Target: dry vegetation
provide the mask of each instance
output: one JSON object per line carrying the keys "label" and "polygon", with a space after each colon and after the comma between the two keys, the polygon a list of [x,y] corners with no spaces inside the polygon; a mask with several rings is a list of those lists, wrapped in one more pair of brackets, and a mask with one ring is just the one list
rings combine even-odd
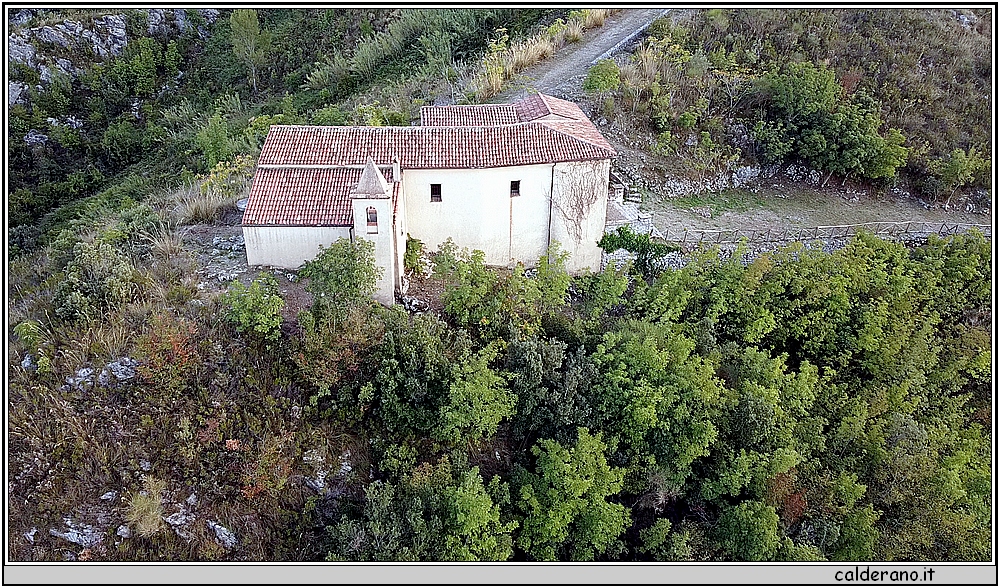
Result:
{"label": "dry vegetation", "polygon": [[561,18],[542,31],[528,38],[510,43],[507,36],[503,35],[493,41],[487,54],[484,58],[482,70],[470,81],[476,101],[484,101],[500,93],[507,82],[526,69],[550,57],[565,44],[579,42],[586,30],[603,26],[605,20],[617,9],[586,9],[579,11],[572,11],[565,23]]}

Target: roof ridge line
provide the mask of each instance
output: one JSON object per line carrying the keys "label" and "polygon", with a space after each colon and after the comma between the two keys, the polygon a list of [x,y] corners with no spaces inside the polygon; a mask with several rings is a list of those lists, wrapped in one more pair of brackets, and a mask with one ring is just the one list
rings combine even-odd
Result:
{"label": "roof ridge line", "polygon": [[547,115],[551,115],[555,114],[553,111],[551,106],[546,99],[546,95],[539,91],[536,92],[547,110]]}
{"label": "roof ridge line", "polygon": [[[532,121],[554,132],[585,144],[591,145],[600,149],[608,151],[608,146],[602,145],[579,136],[564,132],[556,128],[549,126],[551,124],[563,124],[568,123],[587,124],[582,121],[570,119],[571,120],[559,121]],[[618,154],[613,148],[609,149],[611,153]],[[595,125],[594,128],[597,130]]]}

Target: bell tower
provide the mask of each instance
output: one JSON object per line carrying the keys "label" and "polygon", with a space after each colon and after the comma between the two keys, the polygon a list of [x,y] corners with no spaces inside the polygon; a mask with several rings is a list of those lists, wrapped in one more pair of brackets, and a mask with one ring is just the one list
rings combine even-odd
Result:
{"label": "bell tower", "polygon": [[375,264],[383,271],[377,283],[374,298],[383,305],[391,305],[395,303],[394,288],[396,281],[396,269],[394,261],[394,233],[391,186],[369,155],[357,185],[351,192],[354,224],[352,234],[354,239],[365,239],[375,244]]}

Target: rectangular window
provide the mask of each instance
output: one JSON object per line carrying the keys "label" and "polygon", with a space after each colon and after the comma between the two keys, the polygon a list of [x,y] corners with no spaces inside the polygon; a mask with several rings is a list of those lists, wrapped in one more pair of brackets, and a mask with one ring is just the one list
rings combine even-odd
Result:
{"label": "rectangular window", "polygon": [[441,184],[431,184],[431,202],[442,202],[441,193]]}
{"label": "rectangular window", "polygon": [[366,213],[367,211],[367,233],[378,233],[377,222],[377,210],[373,207],[368,207]]}
{"label": "rectangular window", "polygon": [[520,196],[520,181],[511,181],[510,186],[510,196],[515,197]]}

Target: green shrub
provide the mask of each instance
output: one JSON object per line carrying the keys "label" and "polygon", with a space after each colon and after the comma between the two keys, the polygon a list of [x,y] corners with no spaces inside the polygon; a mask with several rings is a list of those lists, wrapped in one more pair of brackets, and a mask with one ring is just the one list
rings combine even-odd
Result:
{"label": "green shrub", "polygon": [[348,124],[348,115],[336,106],[331,106],[315,110],[312,114],[312,124],[323,126],[342,126]]}
{"label": "green shrub", "polygon": [[127,165],[138,161],[144,154],[144,149],[150,145],[144,139],[142,132],[127,120],[120,120],[108,126],[101,139],[101,145],[109,159],[117,165]]}
{"label": "green shrub", "polygon": [[79,242],[73,248],[72,259],[67,263],[64,279],[59,283],[53,301],[56,308],[55,313],[62,319],[71,321],[94,318],[102,311],[115,308],[130,298],[137,289],[132,277],[134,269],[129,260],[116,248],[105,241]]}
{"label": "green shrub", "polygon": [[680,128],[688,130],[692,129],[697,122],[698,116],[696,112],[686,111],[678,116],[677,120],[677,124]]}
{"label": "green shrub", "polygon": [[285,304],[278,290],[278,283],[271,274],[262,273],[247,287],[236,279],[231,283],[228,292],[221,297],[221,301],[226,308],[225,314],[228,320],[235,324],[238,331],[270,341],[275,341],[279,337],[282,317],[281,312]]}
{"label": "green shrub", "polygon": [[617,64],[612,59],[603,59],[589,69],[587,76],[583,83],[583,89],[588,91],[601,92],[606,92],[616,90],[620,87],[620,77],[621,73]]}
{"label": "green shrub", "polygon": [[676,147],[674,144],[674,139],[672,133],[668,130],[667,130],[660,133],[657,137],[656,141],[651,148],[652,153],[662,156],[666,156],[673,155],[676,151]]}
{"label": "green shrub", "polygon": [[367,306],[371,304],[371,296],[376,292],[376,285],[382,271],[375,263],[373,242],[363,239],[359,239],[353,242],[344,238],[340,238],[328,248],[320,246],[320,252],[315,259],[307,263],[299,275],[309,279],[306,289],[314,295],[314,308],[321,314],[329,314],[335,317],[343,317],[352,308]]}
{"label": "green shrub", "polygon": [[412,238],[407,236],[406,248],[404,256],[404,267],[406,271],[416,274],[422,273],[423,269],[420,263],[420,259],[424,252],[424,245],[422,241]]}

